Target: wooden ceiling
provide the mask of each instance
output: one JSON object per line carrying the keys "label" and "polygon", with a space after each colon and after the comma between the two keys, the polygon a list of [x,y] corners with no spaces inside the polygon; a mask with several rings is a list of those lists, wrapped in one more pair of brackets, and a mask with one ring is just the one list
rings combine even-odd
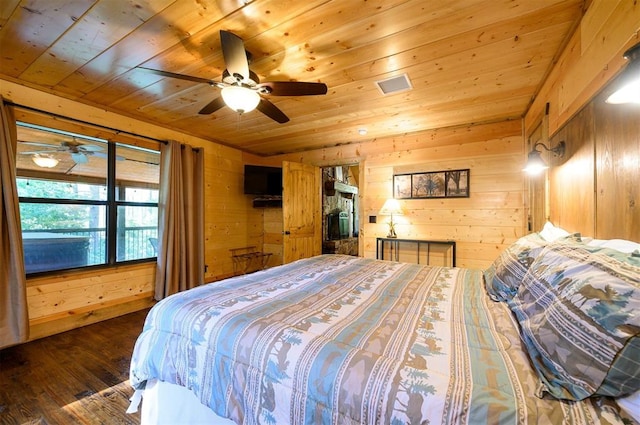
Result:
{"label": "wooden ceiling", "polygon": [[[346,0],[2,0],[0,7],[0,78],[24,85],[258,154],[268,155],[314,149],[449,126],[520,118],[527,110],[563,46],[583,15],[586,0]],[[197,111],[219,95],[219,89],[205,84],[154,75],[140,70],[139,66],[220,81],[225,67],[220,44],[219,30],[231,31],[241,37],[252,56],[250,67],[262,81],[306,81],[327,83],[327,96],[269,97],[291,120],[281,125],[255,110],[240,116],[226,107],[210,115],[199,115]],[[384,96],[375,82],[406,73],[414,89]]]}

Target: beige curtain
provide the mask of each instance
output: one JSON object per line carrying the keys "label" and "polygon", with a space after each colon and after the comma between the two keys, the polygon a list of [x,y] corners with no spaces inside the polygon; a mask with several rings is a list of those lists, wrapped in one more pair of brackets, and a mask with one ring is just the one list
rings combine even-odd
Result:
{"label": "beige curtain", "polygon": [[4,104],[4,100],[0,99],[0,186],[2,190],[0,198],[0,208],[2,212],[2,220],[0,224],[0,348],[16,344],[27,340],[29,331],[28,310],[26,295],[26,278],[24,265],[19,204],[16,182],[16,164],[17,132],[13,110]]}
{"label": "beige curtain", "polygon": [[200,285],[204,282],[204,154],[202,149],[194,148],[171,141],[161,147],[160,184],[159,217],[157,267],[155,291],[155,299],[159,300],[169,295]]}

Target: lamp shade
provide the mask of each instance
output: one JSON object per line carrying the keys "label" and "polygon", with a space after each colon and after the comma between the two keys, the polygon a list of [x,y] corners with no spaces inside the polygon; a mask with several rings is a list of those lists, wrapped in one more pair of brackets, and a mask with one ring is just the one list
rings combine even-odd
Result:
{"label": "lamp shade", "polygon": [[52,168],[56,166],[59,162],[58,159],[52,157],[48,155],[38,154],[34,154],[32,157],[33,162],[40,167],[47,168]]}
{"label": "lamp shade", "polygon": [[528,155],[528,159],[525,168],[522,170],[531,175],[536,175],[548,168],[547,164],[543,160],[539,151],[534,149]]}
{"label": "lamp shade", "polygon": [[403,211],[397,199],[391,198],[386,201],[382,207],[379,212],[380,215],[403,215]]}
{"label": "lamp shade", "polygon": [[225,104],[238,113],[245,113],[254,110],[257,106],[260,100],[260,95],[256,91],[240,86],[227,86],[222,89],[221,94]]}

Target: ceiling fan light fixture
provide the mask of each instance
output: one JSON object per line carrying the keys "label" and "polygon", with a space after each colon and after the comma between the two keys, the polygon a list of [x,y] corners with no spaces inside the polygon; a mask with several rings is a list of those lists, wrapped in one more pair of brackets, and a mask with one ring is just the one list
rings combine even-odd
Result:
{"label": "ceiling fan light fixture", "polygon": [[238,113],[245,113],[254,110],[260,102],[260,96],[257,91],[241,86],[227,86],[222,89],[221,94],[226,105]]}
{"label": "ceiling fan light fixture", "polygon": [[32,157],[33,162],[40,167],[45,168],[52,168],[56,166],[59,162],[59,160],[49,155],[41,154],[34,154]]}

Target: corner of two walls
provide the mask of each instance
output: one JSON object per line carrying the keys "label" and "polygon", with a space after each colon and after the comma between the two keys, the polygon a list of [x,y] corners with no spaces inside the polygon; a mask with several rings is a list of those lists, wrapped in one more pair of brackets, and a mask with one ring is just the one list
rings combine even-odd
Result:
{"label": "corner of two walls", "polygon": [[[282,156],[276,159],[308,163],[318,166],[360,163],[359,199],[360,211],[360,256],[376,258],[376,237],[384,237],[388,231],[387,219],[377,214],[386,199],[393,196],[393,174],[434,171],[470,168],[470,198],[401,200],[404,215],[393,219],[398,222],[396,230],[399,238],[426,239],[454,239],[457,244],[457,266],[485,269],[489,266],[502,250],[525,233],[526,225],[524,176],[521,170],[524,162],[524,143],[522,135],[522,121],[518,119],[493,123],[440,129],[380,139],[366,143],[345,144],[339,147]],[[369,224],[368,216],[378,216],[375,224]]]}
{"label": "corner of two walls", "polygon": [[543,119],[546,109],[548,124],[543,140],[548,140],[552,147],[563,140],[567,144],[564,158],[549,158],[551,168],[548,175],[548,205],[531,207],[547,211],[552,222],[572,232],[579,232],[586,236],[602,239],[620,238],[640,241],[640,189],[637,183],[640,179],[640,111],[632,105],[610,105],[603,102],[616,86],[616,76],[623,76],[627,61],[622,57],[625,51],[639,42],[640,4],[621,0],[592,0],[583,18],[544,83],[524,118],[525,137],[529,138]]}
{"label": "corner of two walls", "polygon": [[[245,246],[255,246],[264,253],[271,253],[266,267],[271,267],[283,264],[283,216],[281,207],[253,207],[252,195],[242,195],[248,204],[247,213],[247,240]],[[243,164],[282,167],[282,161],[272,157],[262,157],[246,153],[242,153]]]}

